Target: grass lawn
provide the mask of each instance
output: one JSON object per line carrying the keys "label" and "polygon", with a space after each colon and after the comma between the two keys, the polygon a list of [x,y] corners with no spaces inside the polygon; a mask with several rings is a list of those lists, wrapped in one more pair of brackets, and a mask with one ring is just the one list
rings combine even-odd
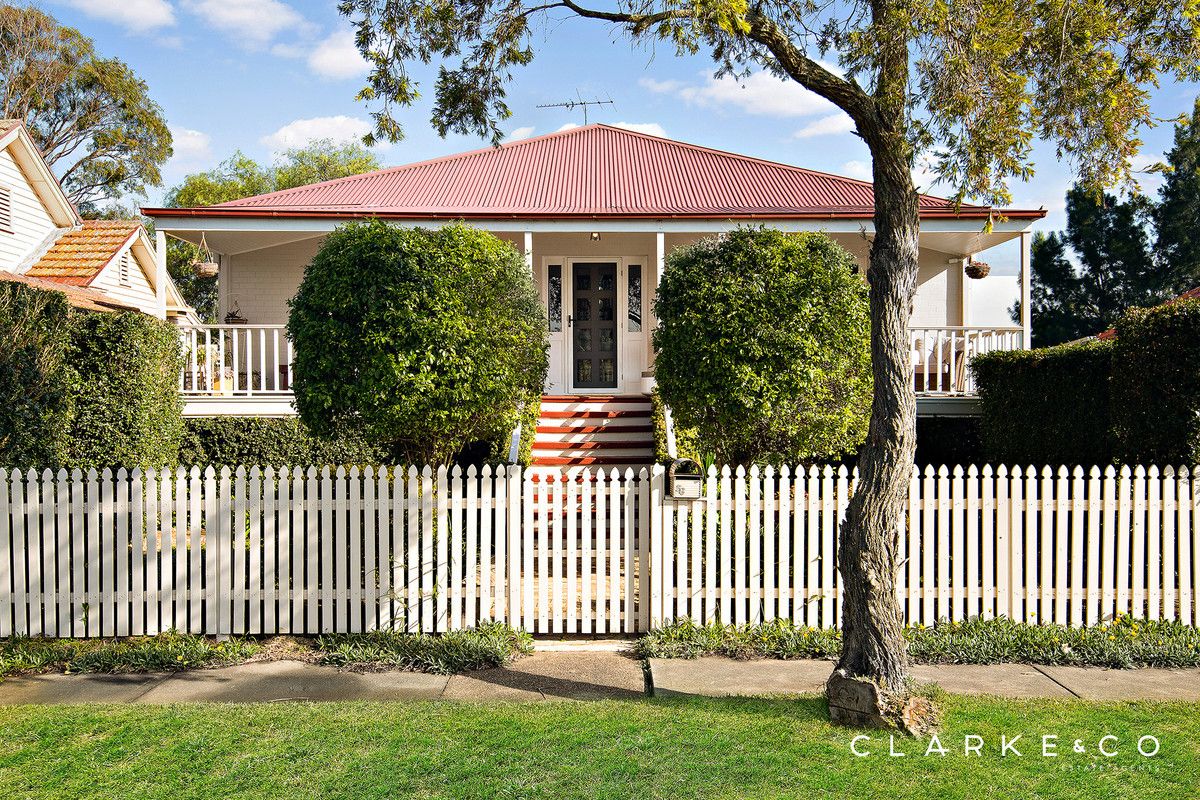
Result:
{"label": "grass lawn", "polygon": [[[822,699],[797,700],[667,700],[509,705],[423,704],[318,704],[79,707],[27,707],[0,709],[0,797],[209,798],[241,797],[336,798],[456,798],[797,797],[1196,798],[1200,792],[1200,712],[1191,704],[1091,704],[1080,701],[1007,701],[947,697],[941,740],[952,752],[944,757],[923,755],[927,741],[899,740],[905,758],[887,756],[888,739],[876,733],[870,758],[855,758],[848,749],[854,732],[830,727]],[[1147,733],[1158,737],[1162,749],[1153,759],[1137,756],[1136,740]],[[1119,756],[1109,759],[1095,752],[1099,738],[1108,734],[1118,737]],[[983,757],[962,755],[964,734],[983,736]],[[1023,756],[1000,757],[1000,736],[1023,735],[1017,745]],[[1058,734],[1059,758],[1040,756],[1042,734]],[[1071,752],[1076,739],[1082,740],[1086,754]]]}

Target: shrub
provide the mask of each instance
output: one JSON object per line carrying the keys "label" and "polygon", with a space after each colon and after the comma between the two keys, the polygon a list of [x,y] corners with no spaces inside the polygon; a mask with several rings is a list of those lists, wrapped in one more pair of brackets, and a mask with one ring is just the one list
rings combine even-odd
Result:
{"label": "shrub", "polygon": [[205,637],[170,632],[153,636],[133,637],[125,639],[107,639],[77,640],[16,637],[0,641],[0,678],[8,675],[49,671],[118,673],[123,672],[176,671],[191,668],[231,664],[246,660],[258,651],[259,647],[255,642],[237,638],[219,642]]}
{"label": "shrub", "polygon": [[470,670],[501,666],[510,662],[515,657],[532,651],[532,638],[526,633],[497,622],[488,622],[473,629],[455,630],[436,635],[380,631],[358,634],[337,634],[320,636],[317,643],[323,663],[339,666],[358,665],[397,667],[402,669],[440,674],[454,674]]}
{"label": "shrub", "polygon": [[[931,627],[914,626],[904,630],[910,657],[916,662],[972,664],[1024,663],[1122,668],[1149,667],[1191,667],[1200,665],[1200,630],[1175,621],[1145,621],[1122,616],[1110,622],[1075,628],[1052,624],[1034,625],[1002,618],[956,622],[945,621]],[[841,648],[841,633],[836,630],[812,628],[781,619],[758,625],[698,625],[685,619],[650,632],[635,643],[634,652],[641,658],[693,658],[705,655],[724,655],[736,658],[836,658]]]}
{"label": "shrub", "polygon": [[343,226],[328,237],[306,272],[291,309],[288,330],[295,345],[294,388],[299,416],[320,437],[348,427],[361,430],[368,441],[384,446],[413,463],[444,463],[471,442],[490,440],[513,430],[520,401],[543,386],[547,363],[546,325],[532,280],[520,254],[510,245],[485,232],[457,224],[433,230],[405,229],[377,220]]}
{"label": "shrub", "polygon": [[183,361],[178,331],[172,324],[135,312],[96,314],[76,313],[72,331],[71,361],[78,378],[69,452],[70,465],[82,468],[146,465],[160,465],[175,461],[182,432],[182,401],[178,391],[178,377]]}
{"label": "shrub", "polygon": [[1113,361],[1112,400],[1112,427],[1120,459],[1132,463],[1200,463],[1200,299],[1188,299],[1151,309],[1133,309],[1116,324],[1117,335]]}
{"label": "shrub", "polygon": [[[667,464],[674,459],[668,454],[666,431],[665,406],[657,389],[652,394],[652,421],[654,429],[655,459],[656,463]],[[676,458],[690,458],[703,465],[706,461],[696,429],[680,426],[678,421],[673,419],[676,444]]]}
{"label": "shrub", "polygon": [[1115,452],[1111,435],[1109,383],[1114,349],[1111,342],[1095,341],[1026,351],[993,352],[975,358],[972,362],[982,406],[982,435],[984,452],[989,461],[1007,463],[1088,465],[1109,463]]}
{"label": "shrub", "polygon": [[823,234],[787,235],[777,230],[744,228],[675,250],[669,257],[654,305],[660,324],[653,337],[657,352],[655,373],[662,400],[671,407],[678,426],[695,428],[700,441],[723,463],[743,463],[762,460],[798,461],[835,457],[853,449],[865,439],[872,391],[867,290],[855,272],[855,258]]}
{"label": "shrub", "polygon": [[324,439],[315,437],[298,418],[283,418],[223,417],[190,419],[185,421],[178,461],[184,465],[291,465],[312,466],[384,463],[389,459],[385,449],[368,443],[351,433]]}
{"label": "shrub", "polygon": [[62,293],[41,290],[11,281],[0,281],[0,466],[57,466],[66,463],[72,410],[72,374],[69,357],[71,309]]}

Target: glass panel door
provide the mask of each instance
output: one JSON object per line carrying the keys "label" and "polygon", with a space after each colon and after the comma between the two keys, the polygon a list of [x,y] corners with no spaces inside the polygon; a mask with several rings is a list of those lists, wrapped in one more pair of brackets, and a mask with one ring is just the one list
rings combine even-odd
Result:
{"label": "glass panel door", "polygon": [[572,299],[569,323],[571,327],[573,384],[577,388],[617,388],[617,263],[573,263],[572,268]]}

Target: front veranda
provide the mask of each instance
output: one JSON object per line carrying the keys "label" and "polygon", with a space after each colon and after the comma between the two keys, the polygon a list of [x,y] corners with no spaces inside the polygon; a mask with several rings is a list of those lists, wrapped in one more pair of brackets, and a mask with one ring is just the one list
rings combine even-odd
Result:
{"label": "front veranda", "polygon": [[[653,299],[666,254],[674,248],[727,229],[733,224],[593,221],[578,223],[480,223],[524,253],[548,317],[550,357],[545,393],[555,395],[624,395],[648,393],[653,387]],[[333,222],[297,221],[296,230],[253,230],[254,221],[162,219],[160,231],[197,243],[202,233],[220,263],[219,308],[222,324],[181,327],[187,360],[180,381],[188,415],[292,415],[292,347],[285,334],[289,300]],[[1001,244],[1019,245],[1022,264],[1028,264],[1028,236],[1023,224],[999,222],[991,233],[982,233],[975,221],[942,220],[928,222],[922,232],[919,283],[912,314],[911,343],[914,388],[925,404],[941,402],[943,414],[957,400],[970,400],[975,392],[968,362],[980,352],[1023,348],[1028,337],[1022,326],[984,326],[972,324],[969,283],[962,270],[965,258]],[[784,229],[824,230],[866,265],[869,241],[860,224],[830,221],[826,227],[784,223]]]}

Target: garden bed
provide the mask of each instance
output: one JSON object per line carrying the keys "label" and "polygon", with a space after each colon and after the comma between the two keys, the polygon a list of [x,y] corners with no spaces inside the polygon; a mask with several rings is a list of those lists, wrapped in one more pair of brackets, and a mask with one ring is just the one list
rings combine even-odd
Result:
{"label": "garden bed", "polygon": [[[910,656],[917,663],[994,664],[1020,663],[1118,668],[1200,666],[1200,629],[1171,621],[1148,621],[1119,616],[1113,621],[1087,627],[1023,624],[1004,619],[946,622],[933,627],[913,627],[905,630]],[[698,625],[689,621],[676,622],[650,632],[634,644],[635,655],[642,658],[694,658],[706,655],[722,655],[735,658],[836,659],[841,647],[840,631],[803,626],[779,620],[759,625]]]}

